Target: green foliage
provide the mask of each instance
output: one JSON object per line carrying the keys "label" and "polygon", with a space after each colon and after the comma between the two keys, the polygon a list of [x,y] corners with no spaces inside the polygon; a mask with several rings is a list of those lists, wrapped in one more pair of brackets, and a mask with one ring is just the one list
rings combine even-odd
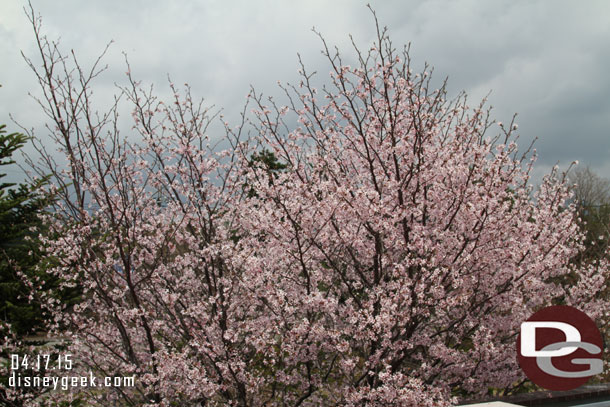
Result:
{"label": "green foliage", "polygon": [[257,153],[252,154],[250,161],[250,167],[258,165],[264,168],[270,172],[277,172],[283,170],[287,168],[286,164],[280,162],[277,158],[274,153],[266,149],[264,149]]}
{"label": "green foliage", "polygon": [[584,261],[588,261],[601,259],[608,254],[608,248],[610,241],[610,233],[609,229],[610,223],[610,204],[600,204],[596,205],[591,205],[584,207],[579,207],[579,215],[581,228],[585,234],[585,250],[581,254],[579,260]]}
{"label": "green foliage", "polygon": [[572,189],[574,205],[576,205],[579,225],[585,236],[585,250],[574,260],[579,263],[586,263],[604,258],[607,254],[610,235],[610,180],[600,176],[588,167],[580,167],[573,171],[569,177],[570,183],[574,185]]}
{"label": "green foliage", "polygon": [[[50,278],[37,268],[42,258],[37,238],[37,234],[41,227],[41,222],[38,215],[48,203],[47,198],[40,193],[40,187],[47,181],[43,180],[27,184],[19,184],[3,182],[0,186],[0,299],[0,319],[4,322],[9,323],[18,335],[29,333],[41,326],[42,322],[40,305],[27,299],[31,289],[21,280],[20,273],[36,281],[36,276],[42,282],[49,282]],[[4,125],[0,125],[0,167],[15,163],[11,156],[26,143],[27,139],[24,135],[17,133],[7,133]],[[0,178],[4,178],[7,174],[0,174]]]}
{"label": "green foliage", "polygon": [[[267,174],[269,185],[273,184],[274,180],[278,173],[286,169],[288,166],[278,160],[274,153],[264,148],[262,151],[252,154],[249,161],[249,165],[250,167],[263,169]],[[251,197],[257,196],[256,191],[253,189],[248,187],[248,196]]]}

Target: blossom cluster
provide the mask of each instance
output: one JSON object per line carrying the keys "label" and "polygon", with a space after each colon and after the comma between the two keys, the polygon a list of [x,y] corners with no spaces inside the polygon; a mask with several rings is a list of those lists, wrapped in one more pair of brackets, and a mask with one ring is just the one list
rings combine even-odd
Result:
{"label": "blossom cluster", "polygon": [[[514,123],[491,136],[489,113],[484,104],[471,109],[463,96],[447,101],[444,86],[433,90],[429,73],[413,74],[408,54],[397,54],[383,30],[376,45],[352,68],[325,47],[332,71],[328,87],[316,92],[305,70],[300,86],[286,87],[289,106],[268,105],[255,91],[248,97],[257,119],[226,129],[227,150],[216,149],[206,133],[213,113],[173,87],[174,101],[165,105],[132,80],[122,95],[133,104],[135,142],[120,137],[113,113],[96,118],[88,104],[88,88],[74,89],[75,82],[40,76],[50,96],[48,112],[56,123],[55,141],[67,156],[68,170],[54,172],[59,205],[47,220],[53,232],[44,238],[45,249],[58,263],[52,270],[69,287],[81,287],[81,301],[71,307],[48,298],[53,333],[70,339],[69,351],[79,359],[81,369],[137,378],[135,388],[91,392],[86,397],[91,405],[320,406],[440,406],[453,404],[457,397],[518,388],[524,378],[516,363],[515,340],[519,325],[535,310],[554,301],[575,304],[600,319],[607,304],[594,296],[606,285],[608,266],[600,263],[576,267],[570,261],[583,247],[566,183],[555,169],[535,192],[528,177],[534,160],[518,152]],[[55,64],[66,60],[42,53]]]}

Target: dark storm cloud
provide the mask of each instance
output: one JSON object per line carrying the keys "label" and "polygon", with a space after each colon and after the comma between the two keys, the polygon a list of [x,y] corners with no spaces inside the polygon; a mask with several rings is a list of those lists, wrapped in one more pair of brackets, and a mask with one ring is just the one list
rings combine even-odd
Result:
{"label": "dark storm cloud", "polygon": [[[559,161],[563,166],[578,159],[610,177],[610,80],[607,73],[610,63],[610,6],[604,1],[575,2],[553,1],[379,1],[372,2],[381,23],[387,25],[396,47],[411,41],[413,60],[418,68],[426,61],[434,65],[437,78],[448,76],[451,95],[466,89],[473,105],[491,90],[489,103],[495,107],[494,118],[507,122],[516,111],[524,145],[536,136],[539,155],[538,174]],[[300,52],[310,70],[317,70],[322,77],[330,70],[319,53],[321,42],[310,30],[314,25],[332,45],[336,44],[348,55],[352,52],[348,32],[362,48],[368,48],[374,36],[373,19],[362,1],[312,1],[302,2],[270,1],[121,1],[87,2],[68,0],[50,2],[40,0],[33,4],[43,16],[45,31],[51,39],[60,37],[66,49],[74,48],[82,61],[91,62],[111,39],[116,40],[105,60],[110,68],[98,81],[96,91],[102,100],[114,92],[114,83],[124,81],[125,64],[121,50],[127,53],[135,76],[147,83],[153,83],[161,94],[167,94],[167,73],[177,83],[189,82],[196,94],[225,109],[228,117],[236,115],[243,105],[250,85],[267,94],[278,95],[276,81],[295,82],[298,66],[296,53]],[[42,119],[36,106],[27,96],[28,91],[37,92],[34,79],[19,56],[20,48],[28,55],[35,55],[33,36],[21,9],[22,1],[8,1],[0,4],[0,48],[4,61],[0,68],[0,121],[7,122],[8,111],[27,126],[40,126]]]}

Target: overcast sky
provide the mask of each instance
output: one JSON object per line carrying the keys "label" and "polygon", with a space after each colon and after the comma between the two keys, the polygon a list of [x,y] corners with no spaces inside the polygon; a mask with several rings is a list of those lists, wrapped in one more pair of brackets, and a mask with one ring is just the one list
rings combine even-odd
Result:
{"label": "overcast sky", "polygon": [[[370,1],[383,25],[387,25],[394,45],[410,43],[415,66],[428,62],[434,66],[437,78],[448,76],[450,95],[465,89],[473,104],[491,90],[490,101],[496,119],[508,122],[515,112],[523,146],[537,136],[536,148],[539,154],[537,177],[556,163],[565,165],[576,159],[604,176],[610,176],[610,1],[534,1],[530,0],[398,1]],[[84,64],[91,63],[110,40],[115,41],[105,59],[110,68],[97,82],[96,91],[106,94],[124,80],[125,65],[122,51],[127,53],[135,77],[155,86],[162,94],[167,91],[167,74],[177,83],[188,82],[196,95],[224,109],[229,117],[240,110],[251,85],[266,94],[278,94],[276,82],[296,81],[298,67],[297,52],[301,54],[307,67],[324,75],[330,70],[320,54],[321,42],[310,29],[315,26],[329,42],[350,54],[349,32],[361,48],[369,47],[374,35],[374,23],[364,1],[333,0],[325,1],[254,0],[230,1],[204,0],[108,0],[100,1],[58,0],[31,0],[43,20],[43,31],[52,39],[60,38],[66,50],[73,49]],[[38,93],[37,83],[19,53],[36,56],[33,34],[24,13],[22,0],[0,0],[0,121],[15,130],[8,113],[27,127],[41,128],[43,121],[40,110],[27,93]]]}

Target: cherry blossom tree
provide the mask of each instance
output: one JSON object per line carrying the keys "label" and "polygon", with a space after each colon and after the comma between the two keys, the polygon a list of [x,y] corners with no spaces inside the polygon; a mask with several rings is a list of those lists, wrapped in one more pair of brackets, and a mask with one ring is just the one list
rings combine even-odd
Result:
{"label": "cherry blossom tree", "polygon": [[[54,232],[43,239],[47,250],[60,264],[52,270],[68,286],[81,286],[83,300],[71,308],[49,297],[45,300],[52,319],[52,333],[68,339],[70,352],[79,360],[75,371],[136,377],[135,387],[93,388],[50,394],[48,400],[85,398],[90,405],[271,406],[441,406],[454,404],[459,397],[487,394],[491,388],[508,394],[521,388],[525,378],[516,364],[515,343],[519,325],[538,308],[553,301],[574,304],[599,320],[608,306],[594,295],[606,284],[607,264],[599,262],[574,268],[569,262],[583,247],[563,175],[554,170],[535,193],[528,180],[534,159],[518,152],[514,125],[491,122],[485,103],[469,108],[465,95],[447,101],[444,83],[434,90],[429,70],[414,74],[407,49],[398,53],[385,31],[377,26],[377,40],[366,53],[355,47],[356,65],[350,66],[322,40],[331,71],[329,84],[318,91],[302,63],[302,83],[285,87],[287,107],[252,91],[249,97],[257,115],[249,121],[247,108],[235,128],[226,122],[227,150],[214,147],[207,130],[216,113],[171,84],[174,99],[164,103],[128,75],[128,82],[109,111],[95,115],[91,82],[100,72],[100,60],[87,70],[40,34],[40,21],[31,14],[43,67],[31,63],[45,92],[40,101],[50,120],[49,139],[38,143],[41,161],[31,163],[42,174],[53,174],[54,193],[62,198],[47,221]],[[139,140],[130,142],[119,131],[120,99],[133,106],[133,130]],[[68,164],[62,167],[44,146],[56,145]],[[560,284],[568,273],[578,276],[574,286]]]}
{"label": "cherry blossom tree", "polygon": [[[260,351],[273,344],[283,372],[287,363],[294,370],[284,384],[301,388],[310,399],[325,394],[332,400],[360,405],[425,405],[436,396],[482,394],[492,387],[508,394],[525,384],[515,358],[515,339],[520,323],[540,307],[554,300],[584,308],[602,324],[608,308],[606,300],[595,296],[607,282],[607,265],[603,260],[575,268],[569,262],[583,248],[564,176],[554,169],[534,193],[528,176],[535,159],[518,153],[515,121],[507,125],[491,122],[483,103],[472,109],[467,106],[465,94],[447,102],[445,88],[431,89],[430,71],[414,74],[408,52],[397,53],[385,31],[378,27],[378,40],[367,53],[356,49],[358,63],[354,68],[346,65],[338,51],[331,51],[322,38],[325,53],[330,63],[332,84],[317,92],[303,66],[300,86],[284,88],[291,103],[286,109],[254,96],[259,108],[259,141],[289,167],[269,183],[260,171],[250,171],[248,179],[259,193],[250,205],[241,205],[243,230],[248,231],[243,244],[255,249],[243,268],[256,293],[265,292],[269,310],[252,328],[265,327],[252,335],[262,338]],[[301,127],[290,131],[283,118],[296,113]],[[568,286],[560,283],[568,275],[576,276],[577,284]],[[494,123],[500,128],[497,137],[487,135]]]}

